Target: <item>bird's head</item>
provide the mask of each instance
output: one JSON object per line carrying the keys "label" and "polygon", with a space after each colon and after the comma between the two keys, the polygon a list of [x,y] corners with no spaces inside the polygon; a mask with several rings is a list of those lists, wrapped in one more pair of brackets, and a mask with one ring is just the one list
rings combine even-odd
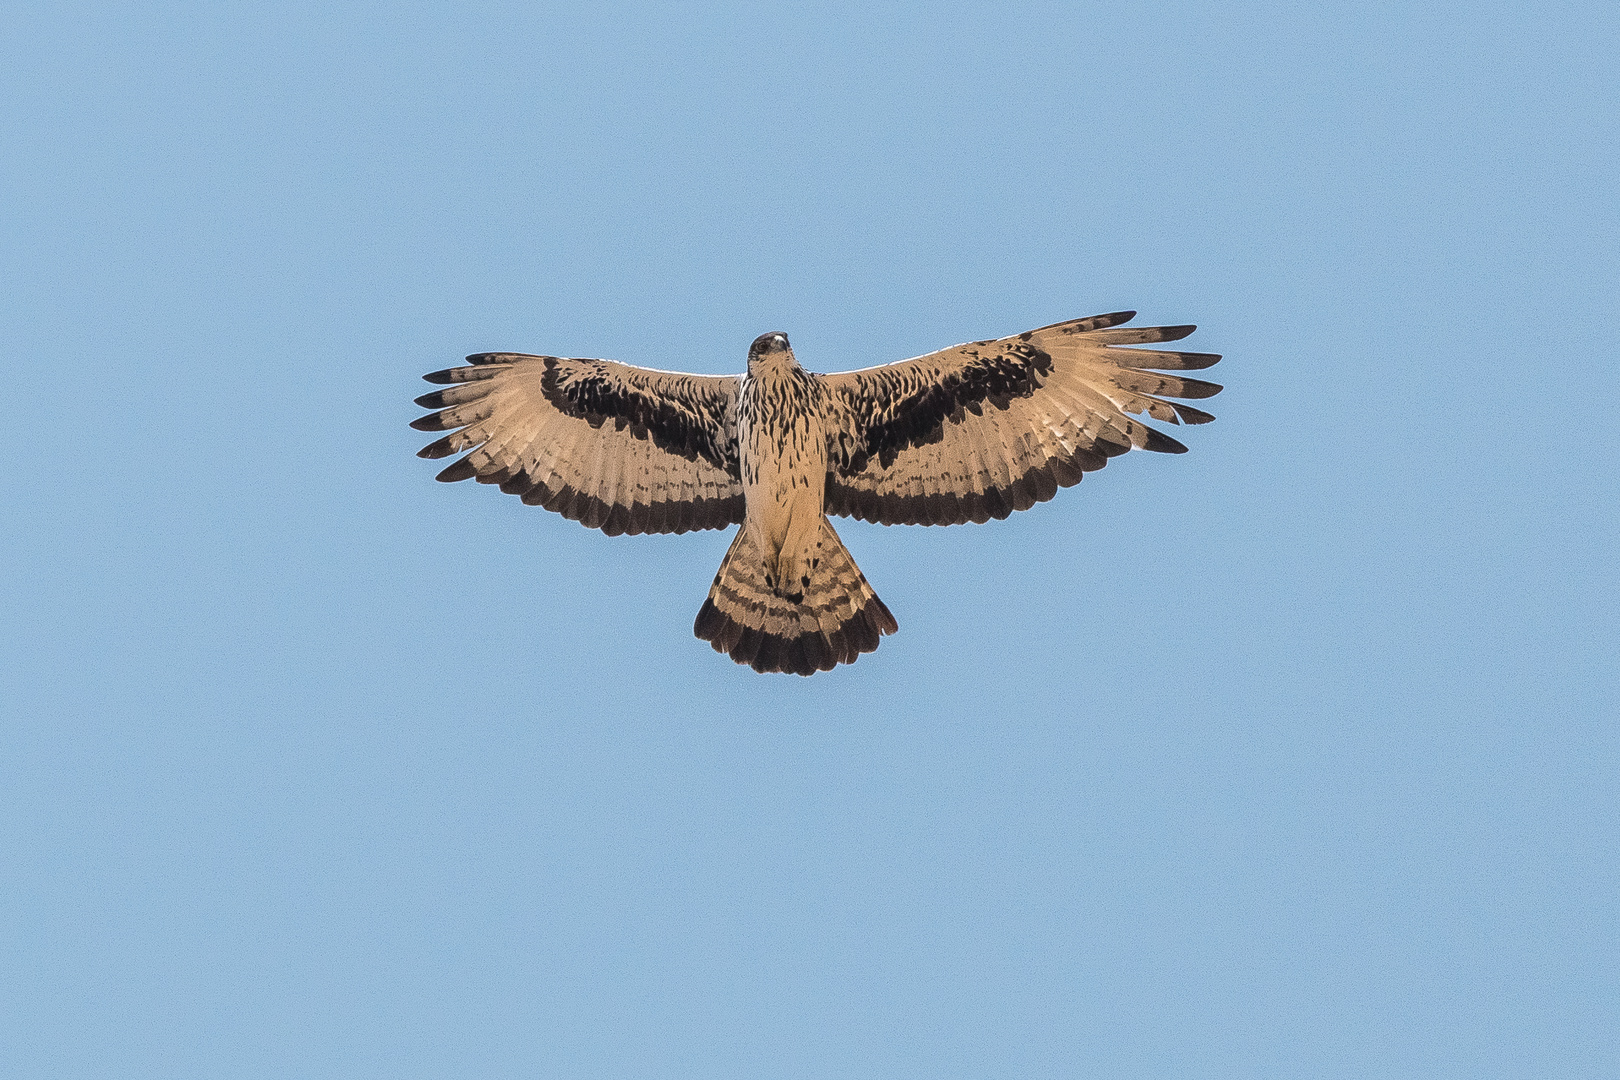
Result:
{"label": "bird's head", "polygon": [[775,364],[789,366],[797,364],[786,334],[781,332],[771,332],[762,335],[755,339],[750,348],[748,356],[748,365],[750,372],[755,372],[760,364]]}

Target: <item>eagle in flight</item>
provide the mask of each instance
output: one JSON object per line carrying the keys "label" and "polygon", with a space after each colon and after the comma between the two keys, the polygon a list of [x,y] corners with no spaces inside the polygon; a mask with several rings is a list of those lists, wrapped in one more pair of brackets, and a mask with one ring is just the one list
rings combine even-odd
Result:
{"label": "eagle in flight", "polygon": [[444,482],[473,478],[607,534],[672,533],[740,525],[695,622],[695,635],[757,671],[809,674],[854,661],[899,627],[834,530],[829,514],[892,525],[981,522],[1026,509],[1132,448],[1181,454],[1187,447],[1134,418],[1142,414],[1167,423],[1206,424],[1213,416],[1174,399],[1207,399],[1222,387],[1172,372],[1209,368],[1221,358],[1214,354],[1129,348],[1186,338],[1194,326],[1125,327],[1135,312],[1119,312],[1063,322],[1004,338],[966,343],[898,363],[838,374],[815,374],[800,366],[784,333],[764,333],[750,347],[745,375],[711,376],[662,372],[605,360],[489,352],[423,378],[448,387],[415,399],[431,412],[410,425],[421,431],[450,431],[418,454],[432,460],[471,450],[437,475]]}

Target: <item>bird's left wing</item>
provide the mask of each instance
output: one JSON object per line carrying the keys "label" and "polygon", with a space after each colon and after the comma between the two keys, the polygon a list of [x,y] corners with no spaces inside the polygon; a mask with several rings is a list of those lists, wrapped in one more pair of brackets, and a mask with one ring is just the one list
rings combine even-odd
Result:
{"label": "bird's left wing", "polygon": [[417,398],[417,404],[435,410],[410,425],[421,431],[456,430],[419,451],[421,458],[440,458],[471,449],[437,476],[442,482],[475,478],[608,534],[663,533],[724,527],[742,522],[744,509],[734,431],[738,378],[660,372],[604,360],[501,353],[469,355],[467,366],[430,373],[424,379],[449,387]]}
{"label": "bird's left wing", "polygon": [[1000,518],[1044,500],[1132,448],[1181,454],[1187,447],[1132,417],[1143,413],[1167,423],[1202,424],[1214,417],[1171,398],[1200,399],[1219,393],[1220,385],[1163,372],[1204,369],[1219,361],[1219,355],[1121,347],[1175,341],[1193,332],[1193,326],[1123,328],[1135,312],[1120,312],[1061,323],[998,340],[972,342],[899,363],[820,377],[831,397],[826,512],[884,524],[949,524]]}

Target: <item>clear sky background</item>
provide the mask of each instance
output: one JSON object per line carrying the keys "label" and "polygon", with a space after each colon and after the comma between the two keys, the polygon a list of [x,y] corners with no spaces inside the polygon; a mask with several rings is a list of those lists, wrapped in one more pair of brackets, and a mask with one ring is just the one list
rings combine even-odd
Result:
{"label": "clear sky background", "polygon": [[[0,33],[0,315],[13,461],[0,480],[0,1073],[16,1077],[1611,1078],[1620,1074],[1620,626],[1617,315],[1620,292],[1620,16],[1612,3],[809,5],[81,4],[10,3]],[[436,485],[409,422],[422,375],[478,350],[540,351],[715,373],[740,371],[753,336],[783,328],[812,370],[845,370],[1121,307],[1149,322],[1199,322],[1191,347],[1224,353],[1216,424],[1182,433],[1188,456],[1133,454],[1010,521],[950,529],[838,526],[902,631],[856,665],[806,680],[739,669],[690,635],[726,535],[610,539],[478,485]]]}

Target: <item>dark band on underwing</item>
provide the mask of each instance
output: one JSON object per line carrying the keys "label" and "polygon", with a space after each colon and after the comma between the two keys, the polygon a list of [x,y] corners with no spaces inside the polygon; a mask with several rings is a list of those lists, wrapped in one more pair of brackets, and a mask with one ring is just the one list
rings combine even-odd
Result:
{"label": "dark band on underwing", "polygon": [[634,438],[651,441],[662,450],[693,461],[701,457],[734,478],[739,476],[737,449],[726,417],[730,402],[724,395],[693,393],[677,398],[667,392],[653,394],[611,373],[598,360],[568,360],[571,369],[562,369],[557,358],[546,356],[542,386],[543,395],[563,414],[585,420],[596,428],[612,420],[617,431],[626,431]]}
{"label": "dark band on underwing", "polygon": [[[846,477],[862,471],[871,457],[877,457],[886,469],[904,449],[940,442],[946,422],[960,422],[965,414],[982,415],[986,405],[1005,411],[1013,400],[1033,396],[1053,370],[1053,359],[1047,352],[1024,341],[1003,343],[997,352],[986,354],[969,353],[970,361],[957,370],[942,372],[875,373],[875,379],[892,380],[904,379],[915,384],[885,386],[886,393],[862,400],[847,400],[847,406],[862,423],[862,446],[843,448],[836,465]],[[876,398],[886,399],[886,409]]]}

